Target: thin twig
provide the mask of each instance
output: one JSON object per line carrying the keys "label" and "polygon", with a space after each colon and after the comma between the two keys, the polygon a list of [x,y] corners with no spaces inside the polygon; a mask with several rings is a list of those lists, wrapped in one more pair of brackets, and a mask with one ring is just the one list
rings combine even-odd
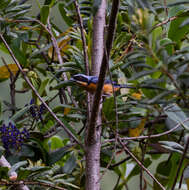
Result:
{"label": "thin twig", "polygon": [[84,60],[85,66],[86,75],[89,75],[89,66],[88,57],[87,48],[85,34],[85,29],[84,29],[82,16],[81,16],[79,7],[78,2],[79,1],[75,0],[74,3],[76,10],[78,18],[78,20],[80,28],[81,36],[83,47]]}
{"label": "thin twig", "polygon": [[129,160],[131,157],[129,156],[127,157],[119,162],[118,162],[114,164],[110,165],[110,168],[113,168],[118,166]]}
{"label": "thin twig", "polygon": [[167,18],[168,17],[168,13],[167,2],[168,1],[164,0],[164,7]]}
{"label": "thin twig", "polygon": [[179,174],[182,167],[182,164],[185,158],[185,156],[187,152],[189,145],[189,138],[188,136],[187,140],[183,153],[181,158],[179,162],[176,174],[173,185],[171,189],[172,190],[176,189],[175,188],[176,183],[178,179]]}
{"label": "thin twig", "polygon": [[[60,47],[59,49],[58,44],[56,38],[55,38],[51,29],[51,25],[48,17],[47,23],[47,27],[45,27],[50,35],[52,42],[53,46],[55,49],[55,51],[57,55],[58,60],[61,66],[62,64],[63,66],[63,61],[60,51]],[[75,107],[78,107],[77,103],[74,99],[71,94],[71,88],[69,87],[67,87],[68,94],[73,103]],[[64,80],[68,80],[67,76],[65,72],[63,72],[62,75],[64,79]],[[39,20],[38,23],[42,24]]]}
{"label": "thin twig", "polygon": [[116,28],[117,21],[117,17],[119,9],[120,4],[120,0],[113,0],[112,5],[111,13],[108,27],[107,37],[106,44],[106,48],[108,59],[109,59],[111,48],[112,50],[112,44],[114,39]]}
{"label": "thin twig", "polygon": [[[144,139],[155,138],[160,137],[166,135],[167,135],[175,130],[179,127],[180,127],[181,124],[180,123],[178,124],[173,128],[169,130],[162,133],[157,134],[153,135],[145,136],[131,137],[125,137],[119,139],[121,140],[125,140],[123,141],[130,140],[139,140]],[[105,144],[103,143],[113,142],[116,140],[114,139],[108,139],[110,140],[106,140],[102,143]],[[187,121],[189,120],[188,118]],[[185,121],[186,123],[186,120]]]}
{"label": "thin twig", "polygon": [[167,19],[162,22],[155,25],[151,30],[152,31],[156,28],[166,24],[169,22],[170,22],[178,18],[178,16],[174,16],[172,17],[171,17]]}
{"label": "thin twig", "polygon": [[30,81],[28,77],[27,77],[20,64],[14,55],[14,54],[10,48],[8,44],[1,33],[0,32],[0,37],[10,54],[13,59],[15,63],[19,69],[28,85],[29,85],[35,94],[43,104],[53,117],[60,125],[68,135],[69,137],[73,139],[82,147],[83,147],[82,143],[76,138],[74,134],[72,134],[72,133],[63,123],[54,113],[51,109],[42,98],[37,91]]}
{"label": "thin twig", "polygon": [[145,170],[148,175],[159,185],[161,189],[165,190],[165,189],[162,185],[154,176],[142,163],[138,160],[132,152],[130,152],[130,151],[125,145],[122,141],[123,140],[119,139],[118,140],[125,151],[127,155],[128,153],[142,169]]}
{"label": "thin twig", "polygon": [[113,189],[114,190],[116,190],[118,185],[119,185],[119,184],[121,177],[121,173],[118,177],[117,181]]}
{"label": "thin twig", "polygon": [[[85,66],[85,71],[86,75],[89,75],[90,74],[89,65],[88,55],[87,51],[87,47],[85,35],[85,30],[83,25],[83,21],[80,11],[79,7],[78,2],[79,1],[75,0],[74,3],[77,14],[79,24],[80,28],[81,36],[83,47],[84,60]],[[87,98],[86,96],[87,102],[87,121],[86,123],[88,124],[90,116],[91,110],[91,104],[90,100],[91,98],[89,93],[87,91]]]}
{"label": "thin twig", "polygon": [[68,190],[66,189],[55,185],[44,183],[45,182],[31,181],[18,181],[12,182],[4,180],[0,180],[0,185],[4,185],[8,186],[15,185],[23,185],[21,184],[26,185],[37,185],[47,187],[56,189],[61,190]]}

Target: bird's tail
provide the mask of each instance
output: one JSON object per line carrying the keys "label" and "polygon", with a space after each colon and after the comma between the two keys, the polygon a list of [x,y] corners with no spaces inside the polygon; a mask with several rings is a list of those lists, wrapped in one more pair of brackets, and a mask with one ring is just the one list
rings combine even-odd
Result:
{"label": "bird's tail", "polygon": [[119,84],[118,87],[121,88],[127,88],[136,89],[136,87],[125,84]]}

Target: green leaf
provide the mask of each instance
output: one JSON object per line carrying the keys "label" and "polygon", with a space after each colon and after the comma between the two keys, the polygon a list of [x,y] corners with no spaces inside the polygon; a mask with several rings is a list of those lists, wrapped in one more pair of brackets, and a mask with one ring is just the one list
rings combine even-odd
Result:
{"label": "green leaf", "polygon": [[47,162],[47,159],[48,153],[45,148],[41,139],[36,138],[32,137],[30,137],[30,141],[34,142],[35,144],[35,152],[41,156],[45,163]]}
{"label": "green leaf", "polygon": [[179,26],[181,27],[185,27],[183,26],[189,25],[189,19],[187,19]]}
{"label": "green leaf", "polygon": [[179,144],[175,142],[169,141],[159,141],[160,145],[161,143],[163,147],[167,149],[175,152],[182,153],[184,149],[184,147]]}
{"label": "green leaf", "polygon": [[[179,124],[185,128],[187,130],[189,130],[189,124],[188,117],[186,115],[177,104],[174,103],[169,105],[165,107],[164,106],[164,111],[165,113],[169,118],[170,119],[174,121],[178,124]],[[176,125],[172,126],[172,127],[176,127],[174,126]]]}
{"label": "green leaf", "polygon": [[15,171],[19,168],[28,164],[28,162],[26,161],[21,161],[11,166],[11,168],[9,172],[14,172]]}
{"label": "green leaf", "polygon": [[109,121],[114,120],[115,120],[115,113],[114,106],[115,108],[114,102],[114,98],[112,97],[108,98],[107,98],[103,104],[103,109],[102,109],[104,116],[105,114],[106,119],[111,120]]}
{"label": "green leaf", "polygon": [[43,81],[42,82],[40,85],[38,92],[40,95],[41,96],[42,96],[49,81],[49,79],[47,79]]}
{"label": "green leaf", "polygon": [[15,12],[16,13],[17,12],[21,12],[19,11],[25,10],[31,8],[31,5],[29,4],[24,4],[20,5],[14,6],[11,8],[10,7],[6,13]]}
{"label": "green leaf", "polygon": [[41,9],[40,12],[40,19],[43,24],[46,24],[47,22],[47,21],[49,14],[50,9],[48,5],[44,5]]}
{"label": "green leaf", "polygon": [[45,0],[44,5],[49,5],[51,7],[55,4],[55,0]]}
{"label": "green leaf", "polygon": [[27,62],[26,56],[25,55],[21,49],[20,50],[21,44],[21,40],[19,38],[15,38],[17,39],[14,39],[12,43],[10,45],[11,48],[14,54],[14,55],[22,66],[25,66]]}
{"label": "green leaf", "polygon": [[60,184],[58,183],[63,184],[67,187],[70,187],[70,189],[81,189],[81,188],[77,186],[70,182],[68,182],[63,179],[57,179],[53,180],[54,182]]}
{"label": "green leaf", "polygon": [[0,170],[0,179],[9,179],[8,173],[9,169],[8,167],[2,167],[1,165]]}
{"label": "green leaf", "polygon": [[37,166],[30,168],[25,168],[33,172],[38,173],[49,170],[50,169],[52,168],[45,166]]}
{"label": "green leaf", "polygon": [[63,145],[62,139],[58,136],[54,136],[49,139],[50,147],[51,150],[55,150],[55,149],[63,147],[64,143]]}
{"label": "green leaf", "polygon": [[70,158],[68,160],[64,165],[63,168],[63,172],[69,174],[71,174],[73,170],[76,166],[77,165],[75,156],[73,153]]}
{"label": "green leaf", "polygon": [[[183,25],[182,27],[182,25],[186,20],[187,18],[188,20],[188,16],[181,16],[183,17],[179,17],[172,21],[171,21],[168,33],[168,37],[172,40],[176,42],[179,42],[189,31],[189,27],[187,25]],[[170,14],[174,16],[178,16],[183,13],[183,9],[186,9],[182,6],[175,6],[177,7],[173,7],[170,11],[171,12]]]}
{"label": "green leaf", "polygon": [[12,0],[1,0],[0,3],[0,10],[2,10],[6,8],[11,1]]}
{"label": "green leaf", "polygon": [[164,176],[168,176],[170,172],[172,166],[171,162],[164,161],[160,163],[159,162],[158,168],[157,166],[156,172]]}
{"label": "green leaf", "polygon": [[27,179],[27,178],[31,173],[32,175],[32,171],[29,170],[24,168],[22,168],[18,171],[18,175],[17,180],[20,180]]}
{"label": "green leaf", "polygon": [[[164,161],[160,163],[159,164],[157,167],[155,176],[158,180],[163,186],[166,186],[169,180],[171,180],[170,178],[170,174],[172,167],[172,163],[170,162]],[[159,185],[155,182],[153,184],[153,188],[154,190],[158,190],[160,189]]]}
{"label": "green leaf", "polygon": [[32,105],[27,105],[29,106],[26,106],[19,111],[18,111],[9,119],[15,122],[20,119],[21,116],[22,118],[24,114],[29,110]]}
{"label": "green leaf", "polygon": [[165,38],[160,40],[160,45],[165,47],[166,50],[169,55],[172,55],[174,51],[174,47],[172,43],[172,40],[168,38]]}
{"label": "green leaf", "polygon": [[66,120],[62,119],[63,124],[77,137],[78,137],[77,132],[76,134],[76,130],[73,129],[73,128]]}
{"label": "green leaf", "polygon": [[73,86],[74,84],[74,82],[69,80],[65,81],[63,81],[59,83],[57,83],[59,84],[51,88],[52,89],[58,89],[63,88],[69,86]]}
{"label": "green leaf", "polygon": [[51,165],[52,165],[58,161],[65,155],[71,151],[69,149],[71,148],[68,146],[64,146],[66,147],[63,147],[59,149],[48,154],[48,164]]}
{"label": "green leaf", "polygon": [[66,23],[68,26],[72,26],[73,22],[71,18],[69,16],[68,17],[66,12],[65,9],[65,5],[62,3],[60,3],[59,6],[59,10],[61,15],[63,19]]}
{"label": "green leaf", "polygon": [[142,77],[149,75],[155,72],[156,71],[158,70],[156,69],[153,69],[149,70],[144,70],[140,72],[134,73],[130,79],[128,80],[130,81],[135,80]]}
{"label": "green leaf", "polygon": [[171,94],[175,93],[175,91],[169,91],[167,90],[163,92],[158,94],[158,95],[151,99],[149,99],[147,103],[150,104],[158,103],[158,101],[159,101],[163,100],[161,99]]}
{"label": "green leaf", "polygon": [[18,173],[18,178],[16,179],[20,180],[27,179],[32,173],[32,177],[33,176],[37,175],[45,171],[47,171],[52,168],[44,166],[34,166],[36,167],[24,168],[20,168],[19,172]]}

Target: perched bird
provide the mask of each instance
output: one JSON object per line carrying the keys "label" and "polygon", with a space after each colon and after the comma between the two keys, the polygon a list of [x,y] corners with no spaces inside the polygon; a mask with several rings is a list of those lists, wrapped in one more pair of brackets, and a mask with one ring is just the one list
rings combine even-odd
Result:
{"label": "perched bird", "polygon": [[[98,78],[97,76],[89,76],[82,74],[75,74],[71,79],[71,81],[75,82],[88,91],[88,92],[93,93],[95,92],[97,88]],[[115,82],[110,83],[112,82],[110,80],[106,79],[104,83],[103,90],[103,95],[106,96],[111,96],[113,93],[113,89],[114,87],[114,91],[117,91],[122,88],[134,88],[136,87],[129,86],[125,84],[118,84]],[[113,87],[112,86],[113,83]]]}

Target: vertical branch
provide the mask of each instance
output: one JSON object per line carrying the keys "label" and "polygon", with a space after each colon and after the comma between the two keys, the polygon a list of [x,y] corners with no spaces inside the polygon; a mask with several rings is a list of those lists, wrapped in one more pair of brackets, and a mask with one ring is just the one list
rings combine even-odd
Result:
{"label": "vertical branch", "polygon": [[[75,0],[74,3],[76,10],[78,18],[78,20],[80,28],[81,36],[83,47],[84,61],[85,65],[85,69],[86,75],[89,75],[90,74],[89,65],[88,57],[87,48],[86,40],[85,36],[85,32],[83,24],[83,20],[81,16],[79,7],[78,2],[79,1]],[[90,96],[90,95],[87,91],[87,124],[89,121],[91,111]]]}
{"label": "vertical branch", "polygon": [[108,27],[108,31],[106,45],[107,55],[109,59],[110,54],[110,50],[111,50],[114,37],[115,31],[116,31],[117,15],[119,10],[120,0],[113,0],[112,5],[111,13]]}
{"label": "vertical branch", "polygon": [[89,65],[88,58],[87,47],[86,43],[85,32],[83,24],[83,20],[81,16],[79,7],[78,2],[79,1],[75,0],[74,3],[76,10],[79,24],[80,28],[81,36],[83,47],[84,60],[85,66],[86,75],[89,75]]}
{"label": "vertical branch", "polygon": [[14,76],[14,75],[9,67],[6,62],[4,58],[2,56],[1,60],[2,58],[2,61],[6,67],[10,75],[10,90],[11,104],[12,115],[14,115],[15,111],[16,111],[16,107],[15,94],[16,94],[15,87],[15,83],[18,76],[19,75]]}
{"label": "vertical branch", "polygon": [[103,56],[104,50],[103,52],[104,46],[104,32],[105,22],[106,4],[106,0],[101,0],[101,5],[100,5],[96,14],[93,20],[93,27],[92,48],[92,69],[91,74],[95,76],[98,76],[100,71],[100,66],[102,62]]}
{"label": "vertical branch", "polygon": [[101,108],[100,103],[102,92],[103,85],[105,78],[107,68],[107,64],[105,64],[105,68],[102,69],[101,65],[103,65],[102,61],[104,50],[104,30],[105,24],[106,4],[106,0],[102,0],[97,12],[93,20],[93,35],[92,58],[92,72],[91,70],[92,75],[94,75],[98,76],[99,72],[100,72],[101,81],[99,81],[96,93],[93,99],[94,99],[90,116],[90,119],[87,126],[87,134],[85,139],[86,161],[86,180],[85,189],[90,190],[100,190],[100,179],[99,181],[100,173],[100,154],[101,144],[100,140],[101,136],[101,123]]}
{"label": "vertical branch", "polygon": [[[100,144],[101,126],[97,128],[101,122],[101,111],[100,102],[102,93],[103,85],[105,80],[107,68],[108,68],[109,56],[112,45],[114,35],[116,26],[116,22],[119,5],[119,0],[116,0],[113,2],[111,16],[109,26],[108,34],[108,38],[106,44],[106,48],[104,48],[104,33],[105,17],[106,1],[102,0],[101,5],[98,11],[95,16],[93,24],[93,37],[92,60],[92,75],[97,75],[99,74],[99,78],[96,92],[94,98],[91,115],[88,128],[88,131],[85,143],[86,147],[86,177],[87,175],[86,184],[86,189],[90,189],[98,190],[100,189],[99,184],[100,180],[99,176],[100,148]],[[97,179],[96,184],[94,183]],[[106,50],[108,47],[108,51]],[[99,73],[100,69],[100,75]]]}

